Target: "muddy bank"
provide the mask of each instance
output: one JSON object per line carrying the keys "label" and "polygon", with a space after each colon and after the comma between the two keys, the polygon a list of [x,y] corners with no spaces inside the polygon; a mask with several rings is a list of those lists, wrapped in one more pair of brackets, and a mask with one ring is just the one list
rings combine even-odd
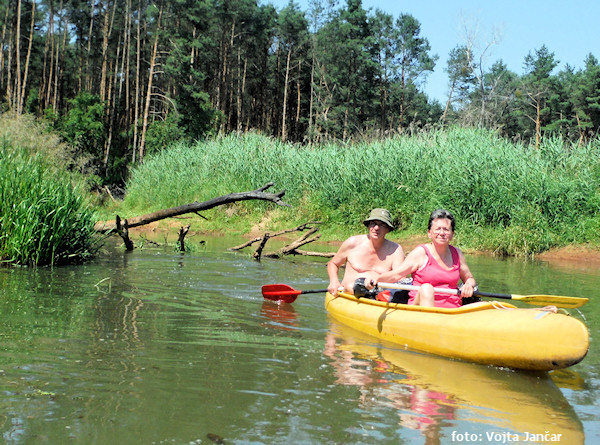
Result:
{"label": "muddy bank", "polygon": [[[535,260],[547,262],[558,266],[562,264],[571,267],[600,267],[600,250],[587,245],[573,245],[549,250],[535,256]],[[170,240],[177,239],[177,232],[182,224],[182,220],[188,218],[173,218],[175,219],[161,221],[130,229],[130,231],[135,238],[140,237],[162,239],[168,234]],[[413,236],[406,238],[392,237],[393,240],[401,244],[406,254],[420,244],[428,242],[427,236],[422,236]],[[343,239],[338,240],[316,241],[320,251],[336,252]],[[203,238],[222,237],[227,235],[225,231],[192,231],[189,235]],[[243,237],[250,239],[259,235],[261,231],[256,229]],[[466,251],[472,255],[492,255],[491,252],[481,251]],[[282,237],[283,241],[294,236]]]}

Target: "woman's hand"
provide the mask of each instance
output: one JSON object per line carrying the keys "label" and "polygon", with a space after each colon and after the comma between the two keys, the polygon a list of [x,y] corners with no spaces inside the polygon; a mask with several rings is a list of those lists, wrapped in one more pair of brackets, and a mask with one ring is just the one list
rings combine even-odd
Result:
{"label": "woman's hand", "polygon": [[463,284],[460,291],[460,297],[463,298],[469,298],[473,296],[474,290],[474,286],[470,283],[468,282]]}

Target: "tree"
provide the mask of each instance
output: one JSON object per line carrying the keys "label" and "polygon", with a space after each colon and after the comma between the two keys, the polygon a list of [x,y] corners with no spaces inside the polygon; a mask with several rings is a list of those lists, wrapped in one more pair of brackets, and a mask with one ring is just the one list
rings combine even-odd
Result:
{"label": "tree", "polygon": [[459,45],[452,49],[449,56],[445,70],[448,75],[449,81],[449,89],[448,98],[442,119],[442,124],[444,124],[451,106],[454,103],[459,103],[464,107],[468,102],[469,95],[472,91],[476,83],[476,77],[474,73],[474,65],[472,59],[472,54],[465,45]]}
{"label": "tree", "polygon": [[298,95],[296,105],[296,127],[298,123],[301,103],[301,90],[300,86],[303,62],[306,56],[306,47],[308,39],[308,23],[303,12],[300,11],[297,4],[290,0],[288,6],[282,10],[279,15],[278,32],[278,43],[285,56],[286,62],[283,91],[282,123],[281,126],[281,138],[284,142],[288,136],[288,99],[290,92],[290,87],[292,67],[298,66],[298,70],[295,75],[296,88]]}
{"label": "tree", "polygon": [[570,83],[571,97],[580,143],[590,138],[600,130],[600,65],[597,58],[590,53],[585,60],[585,69],[578,72],[572,77]]}
{"label": "tree", "polygon": [[522,101],[529,109],[524,111],[525,116],[534,122],[535,128],[534,133],[536,149],[540,144],[542,127],[546,123],[550,113],[547,107],[549,98],[555,88],[554,80],[551,76],[551,72],[559,63],[544,44],[539,50],[536,50],[533,56],[530,52],[525,58],[524,65],[526,73],[523,77],[522,82],[522,93],[521,97]]}
{"label": "tree", "polygon": [[428,40],[420,36],[420,25],[419,21],[409,14],[401,14],[396,21],[396,27],[394,39],[394,49],[396,60],[395,76],[399,83],[399,111],[398,122],[399,128],[403,128],[406,124],[406,117],[408,113],[409,105],[408,97],[411,90],[416,89],[426,77],[427,73],[433,71],[437,59],[437,55],[432,56],[428,54],[431,49]]}
{"label": "tree", "polygon": [[104,105],[98,95],[93,95],[87,92],[83,92],[75,98],[69,101],[69,110],[60,123],[60,131],[63,136],[76,150],[76,157],[88,160],[88,164],[80,167],[84,173],[99,172],[102,161],[105,134],[104,119]]}

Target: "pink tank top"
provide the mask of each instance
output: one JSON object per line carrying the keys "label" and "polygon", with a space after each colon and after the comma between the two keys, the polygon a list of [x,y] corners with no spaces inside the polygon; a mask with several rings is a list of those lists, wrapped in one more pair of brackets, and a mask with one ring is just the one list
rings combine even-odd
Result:
{"label": "pink tank top", "polygon": [[[452,289],[457,289],[460,278],[460,260],[457,249],[452,246],[449,246],[451,252],[453,265],[449,271],[445,266],[440,265],[431,255],[426,245],[419,245],[425,250],[427,257],[427,262],[423,267],[412,273],[413,285],[418,286],[424,283],[430,283],[434,287]],[[461,306],[461,300],[457,295],[443,294],[435,293],[435,307],[455,308]],[[409,291],[410,298],[407,304],[414,304],[414,298],[416,295],[417,291]]]}

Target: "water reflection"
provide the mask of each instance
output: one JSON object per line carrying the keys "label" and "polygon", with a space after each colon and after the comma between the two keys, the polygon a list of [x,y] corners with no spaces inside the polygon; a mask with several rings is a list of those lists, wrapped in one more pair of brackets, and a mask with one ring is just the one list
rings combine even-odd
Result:
{"label": "water reflection", "polygon": [[261,315],[270,321],[266,323],[261,323],[261,325],[283,330],[291,330],[298,327],[297,314],[292,304],[276,302],[274,301],[265,299],[261,307]]}
{"label": "water reflection", "polygon": [[[507,438],[524,442],[534,434],[549,434],[563,443],[584,444],[583,426],[572,408],[549,375],[517,372],[456,361],[397,349],[380,344],[377,340],[331,320],[331,328],[326,340],[324,354],[329,357],[339,384],[356,386],[361,393],[360,402],[366,407],[383,404],[396,409],[399,426],[419,431],[427,444],[438,444],[443,437],[447,440],[453,435],[455,441],[458,434],[474,434],[484,442],[493,442]],[[577,381],[571,373],[566,381]]]}

